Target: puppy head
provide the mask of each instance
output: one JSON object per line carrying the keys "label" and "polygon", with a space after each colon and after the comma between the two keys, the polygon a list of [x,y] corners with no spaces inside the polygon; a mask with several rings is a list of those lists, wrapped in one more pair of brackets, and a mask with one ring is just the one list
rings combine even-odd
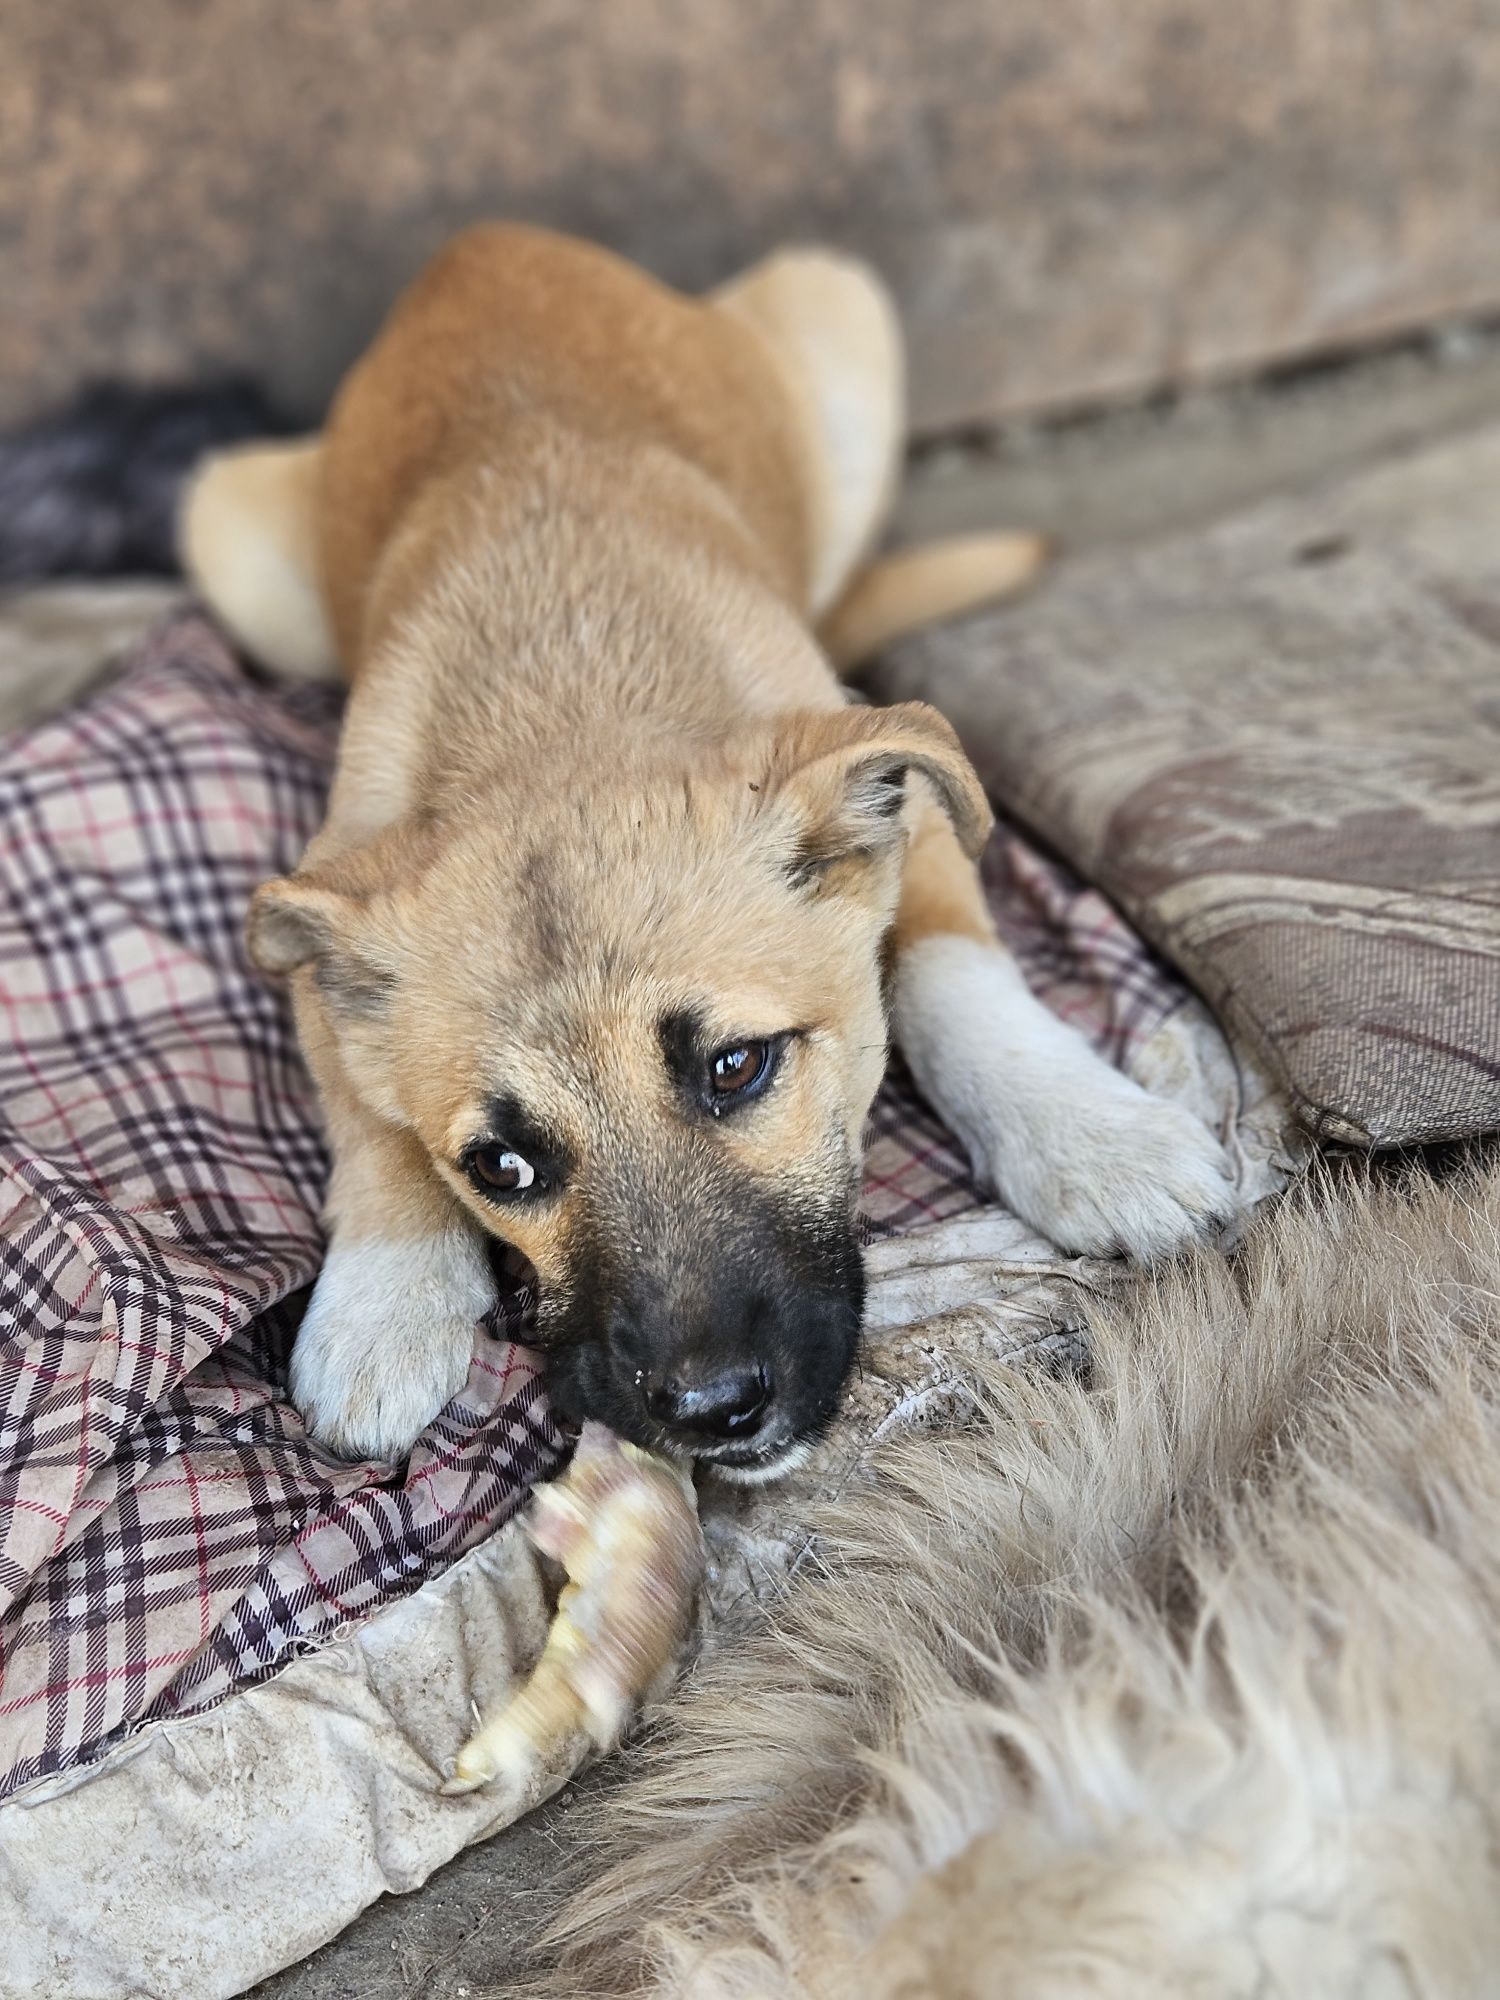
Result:
{"label": "puppy head", "polygon": [[910,798],[933,791],[974,853],[990,821],[979,784],[947,725],[929,708],[814,712],[694,754],[625,745],[612,768],[551,756],[426,829],[405,829],[329,870],[266,885],[255,900],[249,936],[259,964],[304,980],[351,1085],[372,1112],[417,1134],[442,1180],[487,1229],[515,1245],[537,1269],[554,1399],[570,1416],[595,1418],[642,1444],[710,1458],[748,1478],[772,1472],[827,1422],[856,1350],[863,1282],[854,1226],[861,1131],[885,1061],[883,953],[898,894]]}

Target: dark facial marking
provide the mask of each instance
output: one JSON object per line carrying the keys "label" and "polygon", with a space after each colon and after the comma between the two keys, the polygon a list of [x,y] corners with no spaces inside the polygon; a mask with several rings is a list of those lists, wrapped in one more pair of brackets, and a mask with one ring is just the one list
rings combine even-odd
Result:
{"label": "dark facial marking", "polygon": [[528,851],[518,877],[522,885],[517,905],[529,923],[533,948],[543,963],[555,963],[565,955],[571,936],[566,901],[561,890],[555,856],[549,848],[534,844]]}
{"label": "dark facial marking", "polygon": [[669,1074],[680,1087],[689,1087],[698,1070],[707,1046],[707,1031],[702,1016],[690,1008],[666,1014],[658,1024],[658,1039]]}
{"label": "dark facial marking", "polygon": [[393,976],[361,960],[355,954],[334,948],[317,958],[314,968],[315,983],[334,1013],[346,1019],[367,1019],[380,1014],[389,1002],[396,983]]}
{"label": "dark facial marking", "polygon": [[[683,1156],[680,1193],[670,1178],[639,1190],[635,1207],[612,1218],[592,1217],[570,1247],[571,1280],[544,1297],[540,1333],[549,1351],[549,1393],[565,1416],[597,1419],[642,1445],[674,1448],[750,1465],[819,1434],[833,1415],[857,1345],[863,1302],[863,1269],[855,1231],[853,1189],[835,1189],[821,1206],[771,1186],[722,1157],[705,1161],[695,1146],[695,1168]],[[724,1382],[742,1379],[765,1385],[744,1437],[727,1423],[706,1437],[690,1415],[696,1400]],[[684,1411],[682,1424],[664,1413]]]}

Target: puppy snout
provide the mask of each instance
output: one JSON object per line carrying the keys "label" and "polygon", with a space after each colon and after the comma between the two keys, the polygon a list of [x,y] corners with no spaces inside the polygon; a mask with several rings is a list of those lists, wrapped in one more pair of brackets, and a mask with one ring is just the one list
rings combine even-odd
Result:
{"label": "puppy snout", "polygon": [[772,1399],[772,1384],[765,1366],[733,1365],[697,1372],[684,1369],[659,1376],[645,1375],[640,1386],[645,1407],[654,1421],[677,1432],[715,1440],[748,1439],[760,1429]]}

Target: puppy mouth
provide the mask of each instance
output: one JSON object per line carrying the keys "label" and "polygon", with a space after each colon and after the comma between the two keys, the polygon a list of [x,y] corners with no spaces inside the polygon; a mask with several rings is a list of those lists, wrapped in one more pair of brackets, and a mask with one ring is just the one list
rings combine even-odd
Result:
{"label": "puppy mouth", "polygon": [[781,1478],[806,1463],[814,1450],[816,1438],[806,1435],[790,1437],[784,1436],[747,1446],[711,1448],[693,1453],[697,1463],[725,1482],[743,1486],[760,1485]]}
{"label": "puppy mouth", "polygon": [[679,1432],[620,1423],[618,1418],[605,1417],[601,1420],[641,1447],[689,1468],[696,1467],[729,1484],[752,1486],[770,1482],[791,1473],[810,1458],[824,1427],[820,1426],[794,1433],[781,1426],[772,1434],[739,1444],[699,1442]]}
{"label": "puppy mouth", "polygon": [[[784,1477],[804,1462],[835,1416],[857,1351],[863,1301],[863,1269],[852,1227],[830,1223],[820,1234],[807,1225],[754,1231],[748,1252],[725,1260],[717,1237],[713,1267],[679,1275],[680,1254],[638,1260],[624,1273],[612,1268],[607,1253],[593,1260],[582,1254],[542,1297],[536,1332],[547,1356],[548,1388],[553,1407],[565,1421],[595,1420],[642,1448],[697,1466],[727,1482],[750,1486]],[[752,1409],[735,1404],[732,1393],[753,1373],[763,1393]]]}

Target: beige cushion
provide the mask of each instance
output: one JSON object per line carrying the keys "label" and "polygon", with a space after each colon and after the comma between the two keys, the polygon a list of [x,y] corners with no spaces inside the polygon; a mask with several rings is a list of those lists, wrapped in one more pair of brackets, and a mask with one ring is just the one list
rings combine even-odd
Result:
{"label": "beige cushion", "polygon": [[953,717],[995,794],[1107,893],[1196,986],[1232,1032],[1268,1057],[1310,1131],[1364,1147],[1464,1137],[1500,1128],[1500,426],[1151,548],[1077,561],[1026,604],[906,646],[879,673],[882,698],[925,694]]}

